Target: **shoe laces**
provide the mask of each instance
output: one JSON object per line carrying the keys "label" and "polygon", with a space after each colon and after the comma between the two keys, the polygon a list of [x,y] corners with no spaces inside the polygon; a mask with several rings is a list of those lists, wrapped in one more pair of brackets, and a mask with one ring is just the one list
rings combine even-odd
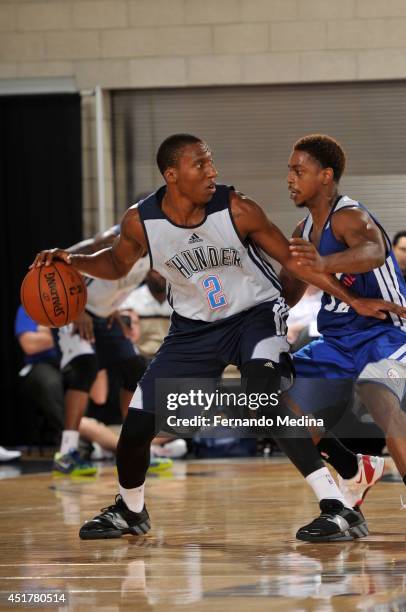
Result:
{"label": "shoe laces", "polygon": [[117,505],[121,502],[122,503],[124,503],[121,495],[117,494],[115,498],[115,503],[103,508],[101,508],[101,512],[104,514],[114,513],[117,509]]}

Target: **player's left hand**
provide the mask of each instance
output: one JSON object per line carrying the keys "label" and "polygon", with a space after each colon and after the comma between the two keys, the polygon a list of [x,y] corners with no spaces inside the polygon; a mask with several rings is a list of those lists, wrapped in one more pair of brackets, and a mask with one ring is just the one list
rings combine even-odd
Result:
{"label": "player's left hand", "polygon": [[394,313],[402,318],[406,318],[406,308],[392,302],[388,302],[384,300],[380,299],[362,298],[358,297],[352,301],[351,306],[360,316],[373,317],[378,319],[385,320],[388,312]]}
{"label": "player's left hand", "polygon": [[301,238],[296,237],[289,240],[290,244],[289,248],[292,255],[295,259],[296,265],[302,267],[308,267],[317,272],[327,272],[325,261],[323,257],[318,252],[315,246],[310,242]]}

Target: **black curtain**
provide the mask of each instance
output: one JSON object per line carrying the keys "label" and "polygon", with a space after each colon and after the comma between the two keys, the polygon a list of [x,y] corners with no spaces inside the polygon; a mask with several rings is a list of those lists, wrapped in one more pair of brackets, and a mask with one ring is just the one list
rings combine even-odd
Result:
{"label": "black curtain", "polygon": [[22,364],[22,355],[14,336],[14,319],[19,300],[20,285],[29,265],[39,250],[56,246],[67,247],[82,238],[81,120],[80,111],[80,96],[76,94],[55,95],[5,96],[0,98],[0,184],[1,216],[0,233],[1,323],[2,327],[1,348],[0,387],[1,409],[0,445],[17,444],[23,441],[24,433],[21,429],[21,411],[28,408],[21,405],[17,391],[18,380],[17,373]]}

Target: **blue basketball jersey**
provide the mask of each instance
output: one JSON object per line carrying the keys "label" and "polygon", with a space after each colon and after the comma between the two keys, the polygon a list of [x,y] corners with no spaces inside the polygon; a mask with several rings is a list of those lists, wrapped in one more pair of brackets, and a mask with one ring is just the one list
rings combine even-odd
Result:
{"label": "blue basketball jersey", "polygon": [[[362,297],[383,299],[406,306],[406,286],[391,247],[390,239],[379,222],[363,205],[347,196],[340,196],[333,207],[322,232],[318,252],[323,256],[345,251],[348,247],[335,238],[331,226],[333,216],[338,210],[359,208],[367,212],[381,230],[385,241],[387,256],[383,265],[368,272],[355,274],[351,272],[336,274],[337,279],[346,287]],[[385,321],[359,315],[347,304],[324,292],[317,321],[319,332],[324,335],[338,337],[384,324],[406,331],[406,322],[397,315],[390,313]],[[312,230],[313,221],[310,213],[304,222],[302,237],[308,241]]]}

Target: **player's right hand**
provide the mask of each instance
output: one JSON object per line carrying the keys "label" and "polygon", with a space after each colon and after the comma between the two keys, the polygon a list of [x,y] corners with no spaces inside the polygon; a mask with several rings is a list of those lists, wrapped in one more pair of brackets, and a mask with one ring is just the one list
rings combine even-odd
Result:
{"label": "player's right hand", "polygon": [[361,316],[372,317],[383,320],[387,319],[387,313],[394,313],[402,318],[406,318],[406,308],[400,305],[380,299],[364,298],[357,298],[351,303],[351,307]]}
{"label": "player's right hand", "polygon": [[71,253],[62,249],[54,248],[55,249],[44,250],[37,254],[35,258],[33,263],[28,267],[31,269],[35,267],[46,266],[50,265],[54,259],[63,261],[68,264],[72,264],[70,259]]}

